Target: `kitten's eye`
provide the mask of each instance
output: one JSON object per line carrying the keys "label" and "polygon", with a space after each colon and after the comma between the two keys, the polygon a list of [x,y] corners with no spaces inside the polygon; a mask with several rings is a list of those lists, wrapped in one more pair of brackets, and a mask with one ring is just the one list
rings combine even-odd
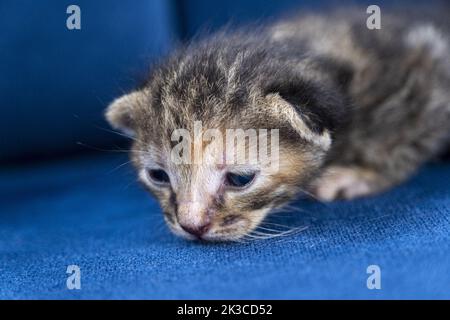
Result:
{"label": "kitten's eye", "polygon": [[148,171],[148,175],[153,182],[160,184],[166,184],[170,183],[170,179],[168,175],[164,170],[160,169],[151,169],[149,170]]}
{"label": "kitten's eye", "polygon": [[246,187],[252,183],[257,173],[239,174],[229,172],[228,174],[227,172],[225,179],[225,183],[229,186],[240,188]]}

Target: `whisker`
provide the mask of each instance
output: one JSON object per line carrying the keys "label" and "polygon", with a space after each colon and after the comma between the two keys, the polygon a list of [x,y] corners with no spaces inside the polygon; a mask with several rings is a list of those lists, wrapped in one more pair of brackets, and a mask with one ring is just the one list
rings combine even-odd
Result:
{"label": "whisker", "polygon": [[122,190],[124,191],[128,189],[131,185],[136,184],[140,183],[139,182],[139,180],[137,179],[135,179],[125,185]]}
{"label": "whisker", "polygon": [[285,208],[292,210],[294,212],[299,212],[309,214],[312,212],[306,210],[305,208],[300,207],[297,205],[287,204],[287,207]]}
{"label": "whisker", "polygon": [[282,230],[278,230],[264,227],[260,226],[258,227],[257,228],[258,231],[259,229],[267,231],[276,233],[280,232],[284,232]]}
{"label": "whisker", "polygon": [[87,148],[97,151],[106,152],[115,152],[126,153],[130,151],[128,150],[112,150],[104,149],[89,145],[79,141],[75,143],[78,145]]}
{"label": "whisker", "polygon": [[293,227],[290,226],[281,224],[268,222],[262,222],[262,225],[266,225],[278,227],[289,228],[289,229]]}
{"label": "whisker", "polygon": [[130,135],[117,131],[105,128],[102,127],[97,125],[92,125],[96,128],[100,130],[102,130],[106,132],[111,133],[127,138],[135,141],[138,142],[143,143],[140,140]]}
{"label": "whisker", "polygon": [[245,239],[245,237],[238,239],[232,239],[229,241],[234,242],[241,244],[244,244],[249,243],[250,240],[249,239]]}
{"label": "whisker", "polygon": [[270,213],[271,216],[279,216],[283,217],[282,213],[283,214],[287,214],[283,216],[285,217],[292,217],[293,214],[300,214],[298,213],[305,214],[309,214],[311,213],[305,210],[306,209],[297,208],[281,207],[283,208],[279,208],[272,211]]}
{"label": "whisker", "polygon": [[131,160],[127,161],[126,162],[119,165],[114,168],[107,173],[107,174],[111,174],[121,168],[125,166],[126,165],[130,164],[133,161]]}
{"label": "whisker", "polygon": [[[309,226],[305,226],[303,227],[295,227],[288,230],[284,230],[284,231],[269,229],[270,228],[259,227],[251,233],[251,235],[255,235],[257,236],[269,238],[282,237],[290,235],[296,234],[307,229],[308,227]],[[269,231],[270,232],[261,232],[256,230],[261,229]],[[271,232],[276,232],[274,233],[269,233]]]}
{"label": "whisker", "polygon": [[278,233],[272,233],[260,231],[254,230],[252,234],[255,235],[263,237],[267,237],[267,239],[281,236],[285,233],[282,232]]}
{"label": "whisker", "polygon": [[125,149],[106,149],[100,148],[86,144],[81,142],[77,142],[76,144],[96,151],[106,152],[117,153],[135,153],[152,154],[150,153],[152,152],[143,150]]}
{"label": "whisker", "polygon": [[257,239],[253,239],[249,238],[246,234],[246,236],[243,236],[242,238],[235,240],[238,241],[240,243],[248,244],[249,243],[256,240]]}
{"label": "whisker", "polygon": [[267,239],[269,238],[265,236],[263,237],[264,236],[259,236],[252,234],[248,234],[245,236],[253,240],[262,240]]}
{"label": "whisker", "polygon": [[254,230],[253,232],[252,230],[251,236],[259,237],[265,239],[269,239],[273,237],[277,237],[279,235],[278,233],[274,234],[274,233],[265,232]]}
{"label": "whisker", "polygon": [[312,193],[301,188],[299,188],[299,191],[304,194],[310,197],[316,201],[320,204],[326,207],[329,207],[329,203],[325,202],[324,201],[320,199]]}

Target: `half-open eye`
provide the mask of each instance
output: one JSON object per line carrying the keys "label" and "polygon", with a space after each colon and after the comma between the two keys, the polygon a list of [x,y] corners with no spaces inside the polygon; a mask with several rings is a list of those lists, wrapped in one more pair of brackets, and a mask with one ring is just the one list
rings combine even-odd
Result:
{"label": "half-open eye", "polygon": [[239,188],[243,188],[249,186],[253,181],[256,175],[256,173],[247,173],[243,174],[239,173],[240,174],[228,172],[225,177],[225,184],[229,186]]}
{"label": "half-open eye", "polygon": [[149,169],[148,171],[148,175],[150,179],[154,182],[158,184],[168,184],[170,183],[170,179],[168,175],[164,170],[160,169]]}

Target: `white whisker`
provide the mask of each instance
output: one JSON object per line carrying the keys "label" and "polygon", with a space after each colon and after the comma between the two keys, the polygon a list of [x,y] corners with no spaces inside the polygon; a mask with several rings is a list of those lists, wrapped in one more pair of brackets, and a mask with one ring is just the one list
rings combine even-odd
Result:
{"label": "white whisker", "polygon": [[107,174],[111,174],[121,168],[131,163],[133,161],[131,160],[127,161],[126,162],[119,165],[114,168],[107,173]]}
{"label": "white whisker", "polygon": [[106,132],[112,133],[129,139],[134,140],[134,141],[142,143],[143,142],[134,137],[130,135],[117,131],[101,127],[97,125],[94,125],[95,128],[102,130]]}
{"label": "white whisker", "polygon": [[301,188],[300,187],[299,191],[304,194],[310,197],[319,203],[325,206],[325,207],[329,207],[329,203],[325,202],[316,196],[312,193]]}

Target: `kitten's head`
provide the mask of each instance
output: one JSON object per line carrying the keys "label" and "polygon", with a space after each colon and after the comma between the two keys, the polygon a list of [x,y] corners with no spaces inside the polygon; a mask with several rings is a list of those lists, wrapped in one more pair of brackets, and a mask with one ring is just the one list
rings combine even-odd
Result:
{"label": "kitten's head", "polygon": [[253,49],[238,48],[221,51],[206,47],[195,51],[187,51],[169,60],[154,71],[150,80],[144,87],[118,99],[109,106],[106,115],[112,126],[130,135],[133,139],[132,158],[140,180],[145,186],[160,202],[166,222],[174,233],[188,239],[200,239],[213,241],[234,240],[241,238],[255,230],[271,210],[288,202],[310,181],[320,167],[331,144],[331,134],[340,121],[342,101],[335,92],[304,76],[300,77],[293,67],[269,61],[265,52]]}

